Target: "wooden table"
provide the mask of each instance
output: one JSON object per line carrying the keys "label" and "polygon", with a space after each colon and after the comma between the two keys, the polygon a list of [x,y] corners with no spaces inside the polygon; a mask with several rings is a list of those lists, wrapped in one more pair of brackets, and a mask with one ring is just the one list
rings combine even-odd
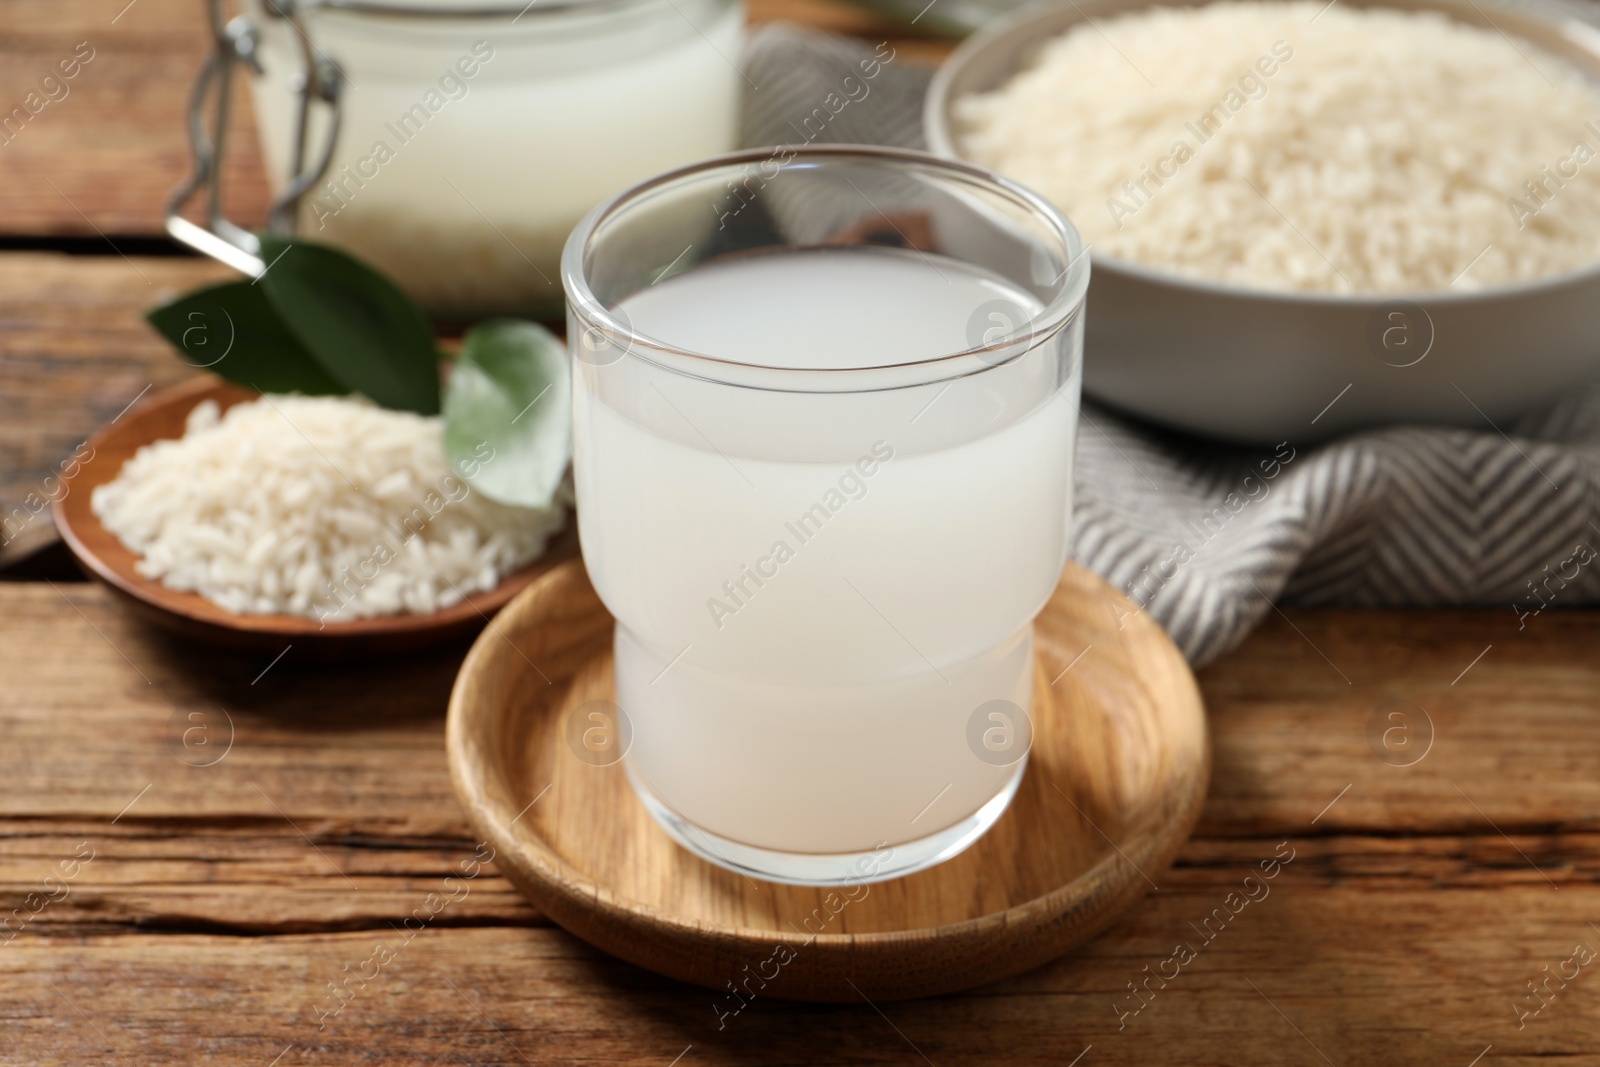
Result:
{"label": "wooden table", "polygon": [[[1512,611],[1290,612],[1202,676],[1217,751],[1211,796],[1197,834],[1146,901],[1083,951],[1013,981],[936,1001],[826,1007],[758,1001],[719,1031],[711,992],[672,983],[600,955],[543,920],[487,865],[462,896],[405,943],[397,929],[475,849],[445,774],[441,715],[461,651],[336,668],[220,656],[151,631],[61,566],[44,516],[7,527],[0,592],[0,1063],[19,1064],[678,1063],[1298,1064],[1600,1062],[1600,973],[1600,869],[1600,614],[1551,611],[1519,630]],[[151,387],[189,374],[141,324],[141,308],[224,270],[168,251],[157,238],[160,201],[184,165],[179,114],[203,41],[193,0],[14,0],[0,9],[0,103],[8,107],[80,40],[96,49],[66,100],[48,105],[0,155],[0,492],[8,516],[89,430]],[[872,34],[871,20],[820,0],[771,0],[757,11]],[[1265,899],[1239,906],[1243,878],[1263,859],[1292,855]],[[342,1006],[328,987],[361,970],[381,941],[397,953]],[[259,212],[264,191],[251,150],[235,164],[240,213]],[[1201,949],[1173,978],[1152,980],[1181,940]]]}

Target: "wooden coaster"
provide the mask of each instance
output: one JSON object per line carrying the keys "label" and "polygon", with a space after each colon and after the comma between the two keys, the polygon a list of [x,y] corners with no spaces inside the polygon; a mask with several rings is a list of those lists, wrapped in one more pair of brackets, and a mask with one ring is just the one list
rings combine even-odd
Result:
{"label": "wooden coaster", "polygon": [[655,823],[631,791],[622,763],[598,767],[580,759],[567,742],[568,710],[588,701],[613,698],[611,647],[613,620],[594,593],[579,559],[546,573],[508,605],[472,647],[452,691],[447,729],[449,762],[457,792],[476,830],[493,845],[499,869],[557,924],[606,952],[665,975],[708,986],[719,1018],[758,996],[820,1001],[906,998],[964,989],[1026,971],[1090,939],[1145,894],[1188,836],[1201,809],[1209,771],[1209,746],[1199,690],[1182,656],[1156,624],[1100,579],[1071,564],[1036,624],[1035,738],[1025,778],[1010,808],[983,838],[955,859],[908,876],[843,892],[756,881],[712,865],[681,848]]}

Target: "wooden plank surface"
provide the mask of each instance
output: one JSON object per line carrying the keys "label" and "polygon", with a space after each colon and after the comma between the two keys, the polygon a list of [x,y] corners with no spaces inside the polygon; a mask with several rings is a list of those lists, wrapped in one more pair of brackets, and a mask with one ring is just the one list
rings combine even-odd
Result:
{"label": "wooden plank surface", "polygon": [[[213,655],[140,626],[94,585],[0,584],[0,1064],[701,1063],[1290,1064],[1600,1062],[1600,978],[1572,963],[1574,945],[1600,946],[1600,613],[1547,613],[1521,633],[1509,612],[1322,612],[1271,620],[1239,651],[1203,674],[1216,746],[1212,789],[1199,831],[1144,903],[1079,953],[1008,982],[937,1001],[821,1008],[756,999],[719,1028],[715,993],[671,983],[600,955],[538,916],[487,863],[459,890],[444,879],[475,864],[475,846],[444,772],[442,708],[462,651],[336,667]],[[228,272],[199,260],[121,254],[117,244],[159,235],[161,204],[187,164],[181,116],[205,43],[199,0],[15,0],[0,6],[0,108],[10,111],[86,42],[95,57],[0,150],[0,238],[58,240],[101,256],[0,252],[0,522],[0,565],[52,541],[47,519],[27,507],[83,436],[142,392],[191,374],[140,321],[144,307]],[[753,21],[787,18],[872,37],[895,32],[836,0],[754,0]],[[267,195],[247,108],[241,108],[228,179],[239,218],[257,219]],[[1264,899],[1245,906],[1209,939],[1198,928],[1280,847],[1295,853]],[[1182,940],[1198,950],[1171,980],[1152,979]],[[935,62],[947,45],[895,39],[911,61]]]}
{"label": "wooden plank surface", "polygon": [[[202,0],[9,0],[0,6],[0,110],[38,111],[5,131],[0,156],[0,235],[109,237],[161,235],[164,203],[188,169],[189,151],[185,123],[190,86],[210,44]],[[242,225],[262,221],[268,193],[249,109],[241,91],[225,178],[231,208]],[[92,56],[67,80],[60,64],[80,55]]]}
{"label": "wooden plank surface", "polygon": [[[1600,950],[1600,666],[1600,615],[1550,612],[1520,635],[1509,612],[1308,612],[1269,622],[1243,649],[1202,674],[1217,750],[1212,792],[1197,835],[1145,902],[1081,952],[1009,982],[940,1000],[824,1009],[757,999],[718,1030],[715,994],[665,981],[601,956],[536,916],[488,865],[412,937],[404,924],[475,851],[445,774],[443,704],[460,652],[335,667],[228,657],[186,647],[134,621],[97,586],[0,585],[0,913],[43,905],[0,949],[0,1063],[268,1063],[288,1046],[281,1063],[667,1063],[692,1044],[682,1063],[845,1063],[1067,1063],[1092,1044],[1081,1064],[1456,1063],[1463,1067],[1492,1043],[1487,1063],[1587,1054],[1600,1045],[1600,983],[1584,968],[1518,1029],[1515,1005],[1537,1005],[1524,984],[1560,967],[1579,941]],[[1398,694],[1433,719],[1433,746],[1410,767],[1383,761],[1368,737],[1368,720]],[[1268,890],[1206,939],[1197,929],[1260,862],[1287,848],[1294,856]],[[1127,985],[1164,966],[1181,940],[1199,951],[1136,1016]],[[326,987],[349,968],[372,976],[341,1011]],[[93,850],[67,880],[59,866]],[[381,942],[395,958],[369,964]]]}
{"label": "wooden plank surface", "polygon": [[142,310],[196,286],[231,276],[229,269],[201,259],[0,253],[0,417],[0,564],[12,562],[56,539],[48,511],[48,498],[63,491],[56,477],[91,431],[112,418],[143,392],[195,374],[143,320]]}

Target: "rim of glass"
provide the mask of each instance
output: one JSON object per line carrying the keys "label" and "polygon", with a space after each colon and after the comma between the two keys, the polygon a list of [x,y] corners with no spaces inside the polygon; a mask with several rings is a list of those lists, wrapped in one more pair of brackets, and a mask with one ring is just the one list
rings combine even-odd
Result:
{"label": "rim of glass", "polygon": [[[571,232],[563,250],[561,273],[566,296],[575,313],[613,337],[624,341],[621,351],[672,370],[722,384],[751,386],[750,376],[771,375],[775,384],[783,379],[815,385],[836,381],[858,381],[852,389],[874,389],[863,380],[924,370],[915,380],[877,386],[882,389],[933,383],[1005,365],[1065,327],[1083,311],[1090,267],[1080,235],[1069,219],[1044,198],[1023,185],[980,166],[915,150],[866,145],[820,145],[801,148],[773,146],[743,150],[713,157],[667,171],[629,187],[594,208]],[[849,160],[883,163],[947,174],[1001,196],[1045,224],[1066,252],[1063,287],[1025,327],[992,342],[922,359],[847,368],[787,367],[724,358],[696,352],[637,331],[617,318],[589,287],[585,262],[593,236],[606,222],[639,199],[691,177],[727,168],[769,161],[778,151],[792,153],[779,170],[810,163]],[[662,364],[637,351],[640,347],[669,358]],[[988,358],[1013,349],[1018,351],[1001,359]]]}

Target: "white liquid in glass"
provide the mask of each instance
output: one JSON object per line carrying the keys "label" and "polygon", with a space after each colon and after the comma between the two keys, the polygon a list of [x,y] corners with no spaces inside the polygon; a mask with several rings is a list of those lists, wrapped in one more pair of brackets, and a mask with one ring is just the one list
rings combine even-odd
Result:
{"label": "white liquid in glass", "polygon": [[[1029,708],[1032,684],[1031,619],[1049,597],[1065,562],[1077,380],[1056,383],[1057,359],[1037,350],[1010,363],[948,382],[880,392],[825,394],[743,389],[695,380],[629,357],[606,367],[584,367],[575,391],[578,492],[584,557],[598,592],[619,621],[616,643],[618,702],[634,724],[629,772],[686,820],[735,842],[784,852],[845,853],[924,838],[963,821],[1005,789],[1021,768],[988,764],[968,746],[967,722],[979,705],[998,698]],[[703,266],[641,291],[619,305],[637,333],[720,359],[790,368],[856,368],[924,360],[970,348],[969,319],[986,304],[1002,298],[1036,314],[1039,300],[1000,277],[952,260],[887,249],[851,248],[765,254]]]}

